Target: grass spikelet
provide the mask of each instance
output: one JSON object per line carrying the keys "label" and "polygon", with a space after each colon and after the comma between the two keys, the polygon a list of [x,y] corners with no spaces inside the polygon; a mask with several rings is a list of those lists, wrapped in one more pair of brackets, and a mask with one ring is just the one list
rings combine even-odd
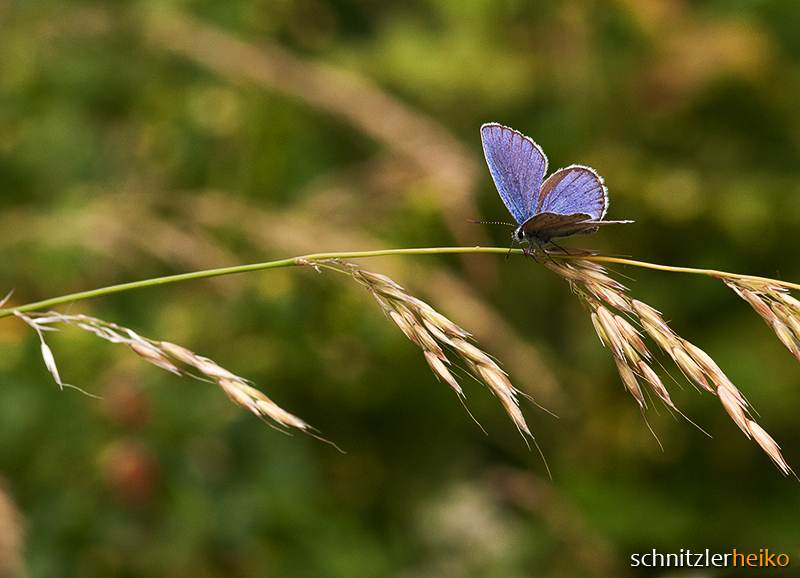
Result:
{"label": "grass spikelet", "polygon": [[625,358],[623,342],[624,338],[620,333],[614,319],[613,314],[604,306],[598,305],[595,312],[599,323],[608,340],[610,348],[615,356],[620,359]]}
{"label": "grass spikelet", "polygon": [[160,341],[158,344],[160,348],[173,358],[187,365],[194,365],[194,360],[198,357],[193,352],[181,346],[165,341]]}
{"label": "grass spikelet", "polygon": [[460,338],[455,338],[451,340],[452,347],[466,360],[477,365],[484,365],[488,366],[495,365],[495,362],[484,352],[472,344]]}
{"label": "grass spikelet", "polygon": [[623,337],[623,341],[626,343],[645,358],[649,359],[651,356],[640,336],[639,332],[625,319],[618,315],[614,315],[613,320],[619,332]]}
{"label": "grass spikelet", "polygon": [[686,377],[707,391],[714,393],[715,390],[709,385],[706,379],[707,372],[705,372],[691,355],[687,352],[684,344],[672,348],[667,351],[675,363]]}
{"label": "grass spikelet", "polygon": [[748,420],[744,412],[745,407],[741,402],[740,398],[736,395],[727,386],[717,387],[717,394],[722,405],[729,414],[736,424],[745,434],[749,438],[752,436],[748,427]]}
{"label": "grass spikelet", "polygon": [[658,345],[663,350],[668,352],[675,347],[680,345],[680,341],[677,335],[666,323],[661,317],[660,313],[656,310],[643,302],[634,299],[631,303],[632,308],[637,316],[645,331]]}
{"label": "grass spikelet", "polygon": [[664,386],[662,381],[653,369],[644,361],[640,361],[638,367],[640,373],[648,383],[655,394],[665,403],[674,409],[676,409],[670,397],[668,392]]}
{"label": "grass spikelet", "polygon": [[442,360],[446,359],[443,351],[432,336],[422,324],[414,324],[413,330],[417,338],[416,343],[427,353],[429,352],[434,354]]}
{"label": "grass spikelet", "polygon": [[707,375],[713,383],[724,382],[729,381],[727,377],[709,355],[703,350],[691,343],[684,340],[681,345],[683,349],[689,356],[701,369],[701,375],[692,377],[696,383],[713,394],[714,390],[703,377]]}
{"label": "grass spikelet", "polygon": [[791,353],[800,361],[800,347],[798,347],[798,343],[793,333],[787,325],[781,321],[776,319],[772,325],[773,330],[778,338]]}
{"label": "grass spikelet", "polygon": [[792,310],[792,316],[800,314],[800,300],[798,300],[788,293],[788,291],[779,293],[778,299],[785,305]]}
{"label": "grass spikelet", "polygon": [[171,372],[177,375],[181,375],[180,370],[165,357],[156,347],[144,342],[133,341],[128,346],[138,355],[150,363],[156,366]]}
{"label": "grass spikelet", "polygon": [[46,368],[47,368],[60,388],[63,389],[64,385],[60,377],[53,353],[49,346],[42,340],[41,345],[41,351]]}
{"label": "grass spikelet", "polygon": [[611,347],[612,345],[610,339],[602,325],[599,320],[599,317],[596,312],[592,311],[590,315],[591,321],[600,340],[603,346]]}
{"label": "grass spikelet", "polygon": [[426,326],[432,325],[440,329],[445,333],[451,336],[458,337],[464,340],[472,336],[467,332],[444,316],[425,304],[425,306],[419,308],[418,312]]}
{"label": "grass spikelet", "polygon": [[416,334],[413,328],[403,315],[394,310],[388,311],[388,316],[390,317],[406,336],[409,339],[419,346]]}
{"label": "grass spikelet", "polygon": [[615,357],[615,361],[617,366],[618,371],[623,383],[629,392],[633,395],[640,407],[644,409],[646,405],[642,391],[639,385],[634,372],[624,360]]}
{"label": "grass spikelet", "polygon": [[587,289],[597,297],[619,310],[628,312],[632,310],[628,300],[619,292],[614,290],[610,290],[603,286],[593,282],[589,282],[585,284]]}
{"label": "grass spikelet", "polygon": [[446,365],[443,359],[430,351],[424,351],[424,355],[426,360],[434,373],[449,386],[462,398],[464,398],[463,391]]}
{"label": "grass spikelet", "polygon": [[780,302],[773,302],[771,306],[773,310],[783,323],[786,324],[791,331],[795,339],[800,339],[800,318],[797,317],[800,313],[796,312],[791,308]]}
{"label": "grass spikelet", "polygon": [[748,421],[747,426],[753,438],[761,447],[785,475],[792,474],[796,479],[797,476],[784,459],[780,452],[780,448],[770,435],[754,421]]}

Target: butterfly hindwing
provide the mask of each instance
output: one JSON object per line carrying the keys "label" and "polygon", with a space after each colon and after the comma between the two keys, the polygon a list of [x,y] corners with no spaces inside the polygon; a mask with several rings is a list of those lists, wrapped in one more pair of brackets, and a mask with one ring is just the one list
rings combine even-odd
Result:
{"label": "butterfly hindwing", "polygon": [[591,221],[591,215],[584,213],[575,213],[567,215],[549,212],[543,212],[535,215],[522,224],[519,229],[524,238],[543,244],[553,238],[596,232],[598,223]]}
{"label": "butterfly hindwing", "polygon": [[604,216],[607,206],[607,193],[601,177],[590,168],[579,165],[574,165],[556,171],[542,185],[538,200],[537,212],[549,212],[567,215],[579,212],[589,214],[591,220],[600,220]]}
{"label": "butterfly hindwing", "polygon": [[531,139],[512,129],[495,123],[491,123],[481,126],[481,136],[486,160],[494,181],[502,200],[519,225],[536,213],[540,190],[547,167],[547,159],[540,147]]}

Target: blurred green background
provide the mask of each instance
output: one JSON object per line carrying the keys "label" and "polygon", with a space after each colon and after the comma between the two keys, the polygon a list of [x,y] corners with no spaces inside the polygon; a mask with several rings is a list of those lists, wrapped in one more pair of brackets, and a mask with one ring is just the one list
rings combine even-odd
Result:
{"label": "blurred green background", "polygon": [[[129,2],[31,1],[0,4],[0,294],[13,289],[12,305],[149,277],[326,251],[510,243],[508,227],[469,224],[466,219],[509,220],[483,161],[478,131],[483,122],[498,121],[533,137],[549,156],[551,170],[574,163],[592,166],[605,178],[612,199],[608,218],[637,221],[562,243],[666,264],[713,268],[800,281],[800,5],[790,0],[747,2],[660,0],[541,2],[474,0],[301,0]],[[537,452],[529,451],[495,398],[480,384],[464,380],[467,403],[486,436],[362,287],[342,276],[304,268],[256,273],[129,292],[59,308],[117,323],[146,336],[178,343],[249,379],[285,409],[305,419],[348,453],[305,435],[284,436],[233,404],[215,386],[177,377],[145,363],[130,351],[73,328],[47,335],[64,380],[103,398],[58,389],[43,364],[36,333],[14,318],[0,321],[0,477],[19,514],[0,507],[0,563],[13,575],[20,527],[24,529],[24,564],[28,577],[142,576],[197,577],[512,577],[739,576],[733,572],[647,571],[629,566],[631,553],[691,550],[784,552],[800,563],[799,483],[782,476],[759,447],[744,437],[713,396],[697,392],[682,379],[667,384],[678,407],[713,438],[655,402],[646,416],[665,449],[660,450],[578,301],[562,280],[530,259],[470,256],[364,259],[362,268],[386,274],[475,335],[477,344],[499,360],[515,385],[559,416],[558,420],[524,400],[522,408],[553,473],[551,481]],[[624,268],[633,295],[660,310],[678,333],[709,352],[760,413],[759,423],[781,444],[789,465],[800,468],[800,366],[753,311],[720,281]]]}

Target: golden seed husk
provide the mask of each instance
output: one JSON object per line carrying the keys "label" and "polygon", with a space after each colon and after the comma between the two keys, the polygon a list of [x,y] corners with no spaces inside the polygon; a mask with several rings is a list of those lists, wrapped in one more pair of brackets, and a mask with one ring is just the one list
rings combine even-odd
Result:
{"label": "golden seed husk", "polygon": [[478,374],[491,391],[495,393],[511,419],[519,430],[533,437],[530,431],[519,407],[516,395],[516,390],[511,384],[503,372],[499,370],[496,365],[493,367],[480,364],[477,366]]}
{"label": "golden seed husk", "polygon": [[599,338],[604,347],[605,346],[611,347],[611,342],[608,336],[599,321],[598,315],[595,311],[590,314],[591,318],[591,321]]}
{"label": "golden seed husk", "polygon": [[479,366],[482,365],[490,366],[495,365],[495,362],[484,352],[470,343],[462,339],[454,338],[450,341],[452,345],[461,356],[474,362]]}
{"label": "golden seed husk", "polygon": [[739,287],[737,293],[751,305],[755,311],[767,321],[771,322],[775,320],[776,316],[766,303],[762,299],[759,294],[748,289]]}
{"label": "golden seed husk", "polygon": [[674,408],[675,407],[662,381],[652,368],[645,361],[640,361],[638,367],[641,374],[651,387],[658,397],[668,405]]}
{"label": "golden seed husk", "polygon": [[376,284],[371,286],[371,289],[375,292],[385,297],[390,301],[403,303],[409,301],[409,294],[397,286],[389,286]]}
{"label": "golden seed husk", "polygon": [[787,292],[788,293],[781,293],[778,298],[788,307],[792,309],[796,314],[800,314],[800,300],[798,300]]}
{"label": "golden seed husk", "polygon": [[604,306],[600,305],[596,311],[598,320],[609,340],[610,347],[616,357],[624,357],[623,339],[615,322],[613,314]]}
{"label": "golden seed husk", "polygon": [[445,382],[452,389],[460,396],[464,397],[463,391],[446,365],[445,365],[444,360],[429,351],[425,351],[424,354],[426,360],[433,372]]}
{"label": "golden seed husk", "polygon": [[638,403],[642,408],[646,407],[643,394],[633,371],[623,360],[615,357],[615,361],[618,369],[619,374],[624,384],[628,390],[634,397]]}
{"label": "golden seed husk", "polygon": [[800,318],[798,318],[798,314],[784,304],[779,302],[773,302],[771,306],[773,310],[783,323],[787,325],[796,339],[800,339]]}
{"label": "golden seed husk", "polygon": [[425,307],[419,311],[420,316],[423,320],[427,320],[431,323],[442,329],[446,333],[450,335],[462,338],[466,338],[470,336],[470,334],[441,314],[429,307]]}
{"label": "golden seed husk", "polygon": [[736,424],[749,439],[751,437],[751,433],[748,427],[748,422],[739,397],[731,392],[728,387],[717,387],[717,394],[723,406],[732,418]]}
{"label": "golden seed husk", "polygon": [[628,343],[639,353],[646,358],[650,358],[651,356],[640,336],[639,332],[625,319],[618,315],[614,315],[614,321],[620,332]]}
{"label": "golden seed husk", "polygon": [[128,344],[131,349],[141,357],[152,364],[167,370],[173,373],[180,375],[180,370],[173,364],[162,354],[158,350],[156,347],[145,342],[132,341]]}
{"label": "golden seed husk", "polygon": [[686,351],[685,346],[689,342],[684,342],[683,346],[677,346],[667,351],[675,362],[687,377],[703,388],[711,392],[715,391],[708,383],[704,376],[706,375],[700,366],[690,354]]}
{"label": "golden seed husk", "polygon": [[168,354],[179,361],[188,365],[194,365],[194,361],[197,356],[191,351],[181,346],[165,341],[161,341],[159,344],[160,348]]}
{"label": "golden seed husk", "polygon": [[209,377],[216,379],[227,379],[233,381],[243,381],[239,377],[218,365],[210,359],[199,356],[195,356],[195,360],[192,365]]}
{"label": "golden seed husk", "polygon": [[423,326],[418,323],[412,326],[413,331],[417,338],[416,341],[425,352],[432,352],[441,359],[446,359],[446,358],[442,350],[431,335],[427,332]]}
{"label": "golden seed husk", "polygon": [[446,344],[451,345],[450,337],[445,334],[441,329],[441,328],[435,325],[425,318],[423,318],[422,322],[425,327],[432,336],[435,339],[442,343]]}
{"label": "golden seed husk", "polygon": [[766,431],[754,421],[748,420],[748,428],[753,438],[761,447],[779,468],[787,475],[793,472],[780,453],[780,447]]}
{"label": "golden seed husk", "polygon": [[657,344],[660,348],[668,353],[674,348],[680,346],[680,341],[670,329],[666,326],[654,325],[648,320],[641,318],[640,319],[646,332]]}
{"label": "golden seed husk", "polygon": [[773,330],[779,339],[790,352],[800,361],[800,349],[794,336],[794,335],[787,325],[777,319],[772,322]]}
{"label": "golden seed husk", "polygon": [[590,282],[583,282],[587,289],[599,298],[605,301],[616,308],[623,311],[632,312],[631,306],[623,295],[625,295],[614,291],[610,291],[596,283]]}
{"label": "golden seed husk", "polygon": [[371,284],[381,285],[391,287],[402,290],[403,288],[389,277],[382,274],[372,272],[361,269],[359,269],[353,272],[354,275],[358,275]]}
{"label": "golden seed husk", "polygon": [[260,396],[255,402],[255,405],[262,414],[267,416],[280,423],[303,430],[311,429],[311,426],[296,416],[286,411],[264,396]]}
{"label": "golden seed husk", "polygon": [[405,318],[405,317],[396,311],[392,310],[388,311],[389,316],[407,337],[412,341],[418,344],[416,336],[412,327]]}

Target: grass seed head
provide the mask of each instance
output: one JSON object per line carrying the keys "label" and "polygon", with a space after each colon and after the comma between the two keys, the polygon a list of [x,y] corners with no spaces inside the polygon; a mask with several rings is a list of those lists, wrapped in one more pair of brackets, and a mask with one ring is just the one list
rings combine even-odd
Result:
{"label": "grass seed head", "polygon": [[450,337],[443,332],[442,329],[425,318],[423,318],[422,322],[424,326],[434,339],[435,339],[441,343],[448,345],[452,345]]}
{"label": "grass seed head", "polygon": [[424,354],[426,360],[433,372],[461,397],[464,397],[463,391],[457,382],[442,358],[429,351],[425,351]]}
{"label": "grass seed head", "polygon": [[417,338],[415,333],[410,323],[406,319],[405,317],[396,311],[392,310],[388,311],[389,316],[401,330],[406,336],[409,339],[418,345]]}
{"label": "grass seed head", "polygon": [[470,334],[441,314],[429,307],[424,307],[419,310],[419,314],[424,323],[426,321],[441,329],[446,334],[464,339],[470,337]]}
{"label": "grass seed head", "polygon": [[781,293],[778,298],[779,300],[792,310],[795,315],[800,315],[800,301],[795,298],[787,292],[785,293]]}
{"label": "grass seed head", "polygon": [[608,270],[604,266],[587,261],[573,261],[572,265],[579,270],[584,279],[590,280],[610,290],[614,291],[623,292],[627,290],[625,286],[610,277],[607,273]]}
{"label": "grass seed head", "polygon": [[675,407],[662,381],[652,368],[644,361],[640,361],[638,365],[639,372],[648,383],[656,395],[669,406],[674,408]]}
{"label": "grass seed head", "polygon": [[441,359],[446,359],[441,347],[437,344],[435,340],[427,330],[423,326],[417,323],[412,326],[413,331],[417,338],[417,342],[426,353],[431,352]]}
{"label": "grass seed head", "polygon": [[790,468],[782,456],[778,445],[769,434],[754,421],[748,420],[747,426],[753,438],[761,447],[785,475],[794,474],[793,470]]}
{"label": "grass seed head", "polygon": [[166,341],[162,341],[157,345],[168,355],[187,365],[194,366],[197,355],[193,352],[181,346]]}
{"label": "grass seed head", "polygon": [[547,261],[543,264],[549,269],[568,281],[575,282],[582,282],[585,278],[578,271],[561,261]]}
{"label": "grass seed head", "polygon": [[741,402],[740,398],[736,395],[727,387],[722,386],[717,388],[717,394],[723,406],[737,425],[749,439],[751,437],[751,433],[748,427],[748,420],[744,411],[745,406]]}
{"label": "grass seed head", "polygon": [[[685,340],[681,344],[683,349],[690,357],[700,367],[702,371],[715,385],[724,384],[730,384],[730,381],[710,356],[704,350]],[[710,391],[714,391],[704,379],[702,383],[698,382],[701,386]]]}
{"label": "grass seed head", "polygon": [[597,334],[601,342],[604,346],[612,347],[612,344],[605,330],[599,320],[599,318],[596,312],[591,312],[591,320]]}
{"label": "grass seed head", "polygon": [[305,431],[311,429],[311,426],[299,418],[281,408],[265,396],[262,396],[255,400],[255,405],[258,409],[261,415],[268,417],[281,424],[290,427],[294,427]]}
{"label": "grass seed head", "polygon": [[773,302],[771,305],[773,311],[780,319],[784,323],[788,326],[796,339],[800,339],[800,313],[796,313],[793,309],[780,302]]}
{"label": "grass seed head", "polygon": [[150,363],[156,366],[171,372],[177,375],[181,374],[180,370],[173,364],[154,346],[145,342],[133,341],[127,344],[135,353]]}
{"label": "grass seed head", "polygon": [[651,355],[641,338],[639,332],[624,318],[618,315],[614,315],[613,319],[616,326],[626,342],[645,358],[649,359]]}
{"label": "grass seed head", "polygon": [[42,339],[41,344],[41,353],[47,369],[51,374],[58,385],[63,389],[64,385],[60,377],[53,353],[49,346]]}
{"label": "grass seed head", "polygon": [[480,364],[477,368],[478,375],[491,391],[495,393],[509,416],[521,432],[533,437],[529,429],[522,413],[519,407],[517,396],[517,390],[513,387],[504,373],[495,365],[491,366]]}
{"label": "grass seed head", "polygon": [[216,364],[213,360],[200,356],[195,356],[195,359],[192,365],[209,377],[216,380],[223,379],[234,381],[245,381],[238,376]]}
{"label": "grass seed head", "polygon": [[683,346],[675,346],[668,353],[687,378],[691,380],[704,389],[713,393],[714,389],[709,384],[705,377],[707,375],[701,367],[686,350]]}
{"label": "grass seed head", "polygon": [[628,298],[625,293],[617,290],[611,290],[593,281],[588,281],[583,283],[588,290],[600,299],[601,299],[617,309],[628,312],[633,312]]}
{"label": "grass seed head", "polygon": [[495,362],[487,354],[477,347],[465,340],[457,338],[453,338],[450,343],[463,358],[478,365],[496,366]]}
{"label": "grass seed head", "polygon": [[381,295],[392,302],[406,303],[410,301],[410,297],[408,293],[401,288],[393,286],[377,285],[372,285],[371,287],[373,291]]}
{"label": "grass seed head", "polygon": [[613,315],[605,306],[599,305],[596,311],[598,321],[608,339],[609,345],[614,355],[620,358],[626,357],[625,350],[625,342],[624,337],[620,332]]}
{"label": "grass seed head", "polygon": [[389,277],[381,274],[368,271],[361,269],[356,269],[352,271],[353,275],[362,278],[368,285],[379,285],[385,287],[392,287],[403,291],[403,288]]}
{"label": "grass seed head", "polygon": [[776,318],[772,324],[772,328],[778,338],[791,353],[800,361],[800,347],[798,347],[798,342],[790,328],[786,324]]}
{"label": "grass seed head", "polygon": [[625,386],[634,397],[641,408],[645,408],[646,406],[643,394],[633,371],[623,360],[615,357],[615,360],[619,374]]}

